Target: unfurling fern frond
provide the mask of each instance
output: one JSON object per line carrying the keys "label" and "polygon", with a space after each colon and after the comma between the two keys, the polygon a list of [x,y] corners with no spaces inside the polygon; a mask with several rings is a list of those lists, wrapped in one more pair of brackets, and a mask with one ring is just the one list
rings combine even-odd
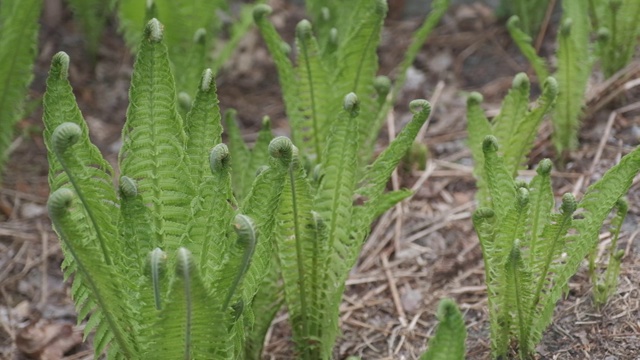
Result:
{"label": "unfurling fern frond", "polygon": [[554,144],[558,153],[577,148],[577,131],[584,102],[584,96],[592,66],[592,61],[589,49],[589,22],[587,12],[587,0],[577,0],[563,2],[563,20],[558,33],[558,69],[556,75],[559,86],[558,98],[553,117],[554,130],[553,137]]}
{"label": "unfurling fern frond", "polygon": [[467,334],[463,318],[454,301],[449,299],[444,299],[439,302],[437,314],[439,322],[435,335],[429,342],[427,351],[420,357],[420,360],[461,360],[465,358],[465,341]]}

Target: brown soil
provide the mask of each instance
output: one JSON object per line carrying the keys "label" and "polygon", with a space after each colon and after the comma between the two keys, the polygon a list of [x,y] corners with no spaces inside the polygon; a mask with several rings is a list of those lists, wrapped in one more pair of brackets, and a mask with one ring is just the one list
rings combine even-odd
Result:
{"label": "brown soil", "polygon": [[[389,117],[390,128],[400,128],[408,118],[407,102],[415,98],[433,99],[434,115],[423,139],[430,151],[426,170],[401,171],[390,186],[415,187],[415,195],[387,213],[377,222],[347,285],[341,312],[342,336],[336,348],[336,359],[357,355],[365,359],[418,359],[436,325],[434,313],[439,300],[449,296],[459,304],[468,327],[467,352],[468,359],[489,359],[489,338],[481,252],[470,219],[475,191],[470,155],[465,145],[465,91],[479,91],[484,95],[487,112],[494,113],[518,71],[531,71],[507,34],[503,24],[493,19],[491,10],[477,4],[451,9],[424,47],[394,112]],[[75,326],[75,312],[60,270],[62,254],[44,209],[48,193],[46,153],[41,134],[41,109],[36,110],[18,124],[21,134],[15,142],[0,194],[0,359],[25,358],[24,349],[43,341],[60,354],[68,350],[66,359],[91,359],[90,345],[77,345],[82,326]],[[640,227],[640,189],[637,178],[629,194],[630,210],[620,238],[620,247],[626,249],[617,292],[601,310],[592,303],[590,282],[584,268],[572,279],[568,296],[559,302],[554,320],[537,349],[540,359],[640,359]],[[94,68],[82,46],[82,34],[66,8],[57,16],[44,16],[31,99],[41,99],[50,58],[61,49],[71,56],[70,78],[93,139],[110,161],[116,159],[117,143],[124,120],[133,59],[111,22],[105,31]],[[637,91],[623,89],[624,82],[613,83],[606,91],[621,91],[621,95],[594,111],[604,92],[596,75],[589,91],[590,102],[580,134],[580,148],[567,156],[563,170],[552,173],[557,196],[570,190],[578,194],[639,143],[640,113],[636,110],[623,111],[622,106],[640,103]],[[288,132],[275,69],[258,33],[254,31],[243,41],[234,58],[217,78],[222,108],[237,108],[248,140],[253,138],[263,114],[272,117],[276,134]],[[388,20],[380,50],[381,74],[392,74],[420,19]],[[275,320],[266,348],[265,359],[293,359],[285,313]],[[296,22],[303,17],[303,9],[280,1],[272,1],[276,11],[273,15],[281,33],[290,37]],[[553,158],[549,124],[543,125],[531,157],[532,164],[547,156]],[[547,36],[542,47],[544,53],[553,52],[553,36]],[[384,130],[379,145],[388,143],[388,129]],[[611,238],[603,235],[600,250],[605,249]],[[637,71],[638,63],[625,73]]]}

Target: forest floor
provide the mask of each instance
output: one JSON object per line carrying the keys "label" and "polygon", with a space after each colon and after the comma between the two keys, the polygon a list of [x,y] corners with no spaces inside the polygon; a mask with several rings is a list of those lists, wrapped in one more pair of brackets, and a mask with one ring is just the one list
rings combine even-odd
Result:
{"label": "forest floor", "polygon": [[[432,100],[434,111],[428,127],[420,139],[430,150],[425,170],[401,169],[389,186],[413,188],[416,194],[378,219],[348,282],[341,310],[342,335],[336,347],[336,360],[355,354],[365,359],[416,359],[422,352],[436,325],[435,312],[439,299],[452,297],[462,309],[468,330],[467,351],[468,359],[490,359],[487,305],[481,249],[471,223],[475,192],[471,156],[466,146],[465,94],[473,90],[483,93],[485,110],[494,116],[516,73],[532,71],[510,39],[503,22],[494,19],[492,10],[478,3],[451,8],[423,48],[412,68],[405,88],[379,140],[379,151],[409,119],[408,102],[418,97]],[[39,359],[59,359],[66,350],[66,359],[91,359],[92,351],[88,345],[80,345],[82,326],[75,326],[76,314],[60,269],[62,253],[45,211],[48,193],[46,152],[43,144],[41,110],[33,100],[34,112],[19,123],[21,134],[14,143],[0,193],[0,359],[22,359],[31,351]],[[594,306],[587,272],[584,268],[570,281],[568,297],[558,303],[553,321],[537,349],[539,359],[588,359],[627,360],[640,359],[640,200],[640,186],[637,178],[628,195],[630,207],[618,244],[625,252],[617,292],[601,310]],[[34,99],[41,99],[51,57],[56,51],[65,50],[71,57],[70,78],[93,139],[110,161],[116,160],[121,128],[124,122],[133,57],[111,23],[105,32],[94,64],[84,50],[81,32],[65,8],[58,16],[43,15],[36,72],[30,95]],[[640,63],[636,62],[621,73],[621,80],[607,85],[597,74],[590,81],[584,120],[579,133],[580,145],[551,173],[557,197],[569,191],[579,195],[624,155],[640,144],[640,91],[626,88],[626,79],[640,77]],[[271,117],[275,135],[286,135],[288,131],[275,68],[257,31],[249,32],[231,61],[216,78],[222,108],[236,108],[247,139],[254,139],[263,114]],[[393,69],[399,63],[420,19],[387,20],[380,50],[381,74],[394,76]],[[276,318],[267,338],[264,359],[294,359],[285,312]],[[292,40],[295,24],[305,16],[302,9],[281,0],[272,2],[275,9],[272,19],[285,39]],[[546,157],[556,159],[550,137],[550,124],[542,125],[531,156],[531,165]],[[555,26],[552,21],[541,47],[544,56],[554,52]],[[603,232],[598,252],[602,256],[611,239],[608,232]],[[614,101],[599,104],[605,93],[620,91]],[[521,172],[522,177],[532,176],[531,169]]]}

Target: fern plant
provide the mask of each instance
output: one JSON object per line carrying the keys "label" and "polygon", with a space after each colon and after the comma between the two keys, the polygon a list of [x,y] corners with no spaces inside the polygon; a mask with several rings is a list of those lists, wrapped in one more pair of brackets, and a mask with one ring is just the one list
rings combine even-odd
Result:
{"label": "fern plant", "polygon": [[299,145],[301,154],[311,167],[321,162],[329,133],[330,123],[335,113],[339,111],[342,96],[353,91],[360,98],[359,135],[358,165],[362,167],[370,162],[379,130],[404,83],[406,70],[411,65],[424,41],[443,15],[449,4],[448,0],[434,1],[434,9],[417,32],[398,71],[398,78],[393,86],[387,77],[376,77],[378,66],[377,49],[387,8],[386,0],[330,1],[306,1],[308,11],[316,26],[305,20],[301,21],[296,28],[296,66],[290,59],[291,47],[281,38],[267,18],[272,9],[265,5],[258,5],[254,11],[254,19],[267,45],[277,67],[293,142]]}
{"label": "fern plant", "polygon": [[[558,154],[575,149],[577,145],[577,132],[584,102],[584,97],[593,62],[592,56],[589,49],[589,21],[587,0],[562,1],[563,15],[557,37],[558,46],[557,55],[557,69],[554,76],[558,82],[558,98],[552,118],[553,128],[553,141]],[[539,80],[547,78],[550,72],[544,59],[539,57],[531,45],[531,38],[524,32],[518,28],[520,21],[519,17],[515,16],[508,20],[508,28],[511,35],[525,57],[531,62]]]}
{"label": "fern plant", "polygon": [[52,194],[47,205],[54,227],[62,241],[65,258],[63,265],[66,277],[74,275],[72,290],[80,321],[90,314],[85,330],[86,335],[95,329],[94,345],[97,356],[107,348],[109,358],[135,359],[142,358],[166,359],[187,358],[237,359],[245,356],[245,328],[250,328],[254,318],[251,304],[272,258],[273,233],[285,181],[295,149],[287,138],[277,138],[270,143],[268,164],[255,179],[242,203],[236,202],[231,185],[231,156],[226,145],[220,143],[222,129],[212,70],[204,71],[191,111],[183,121],[176,109],[176,93],[161,24],[153,18],[145,28],[134,70],[130,93],[130,101],[119,159],[120,168],[119,191],[112,189],[114,171],[90,142],[87,127],[78,109],[67,76],[70,58],[62,52],[53,57],[44,100],[45,139],[50,164],[49,179]]}
{"label": "fern plant", "polygon": [[[362,1],[350,2],[306,2],[317,24],[316,35],[309,21],[301,20],[296,29],[297,66],[289,60],[290,46],[283,41],[266,17],[272,9],[265,5],[258,5],[254,11],[254,19],[267,45],[277,67],[293,141],[298,145],[299,155],[292,165],[286,185],[278,223],[277,252],[286,303],[298,354],[303,359],[331,359],[334,341],[338,335],[338,313],[345,282],[374,219],[407,195],[406,191],[384,194],[384,187],[394,168],[409,149],[418,131],[428,117],[430,110],[427,102],[418,99],[409,105],[415,116],[391,145],[368,167],[377,133],[392,101],[391,83],[387,78],[375,76],[378,66],[376,49],[387,8],[385,1]],[[444,12],[448,1],[437,1],[437,10],[418,33],[402,70],[406,70],[419,50],[419,46]],[[263,301],[271,296],[270,303],[277,304],[281,297],[276,291],[264,295]],[[353,198],[360,198],[364,204],[354,205]],[[265,325],[256,327],[265,329],[271,320],[264,317]],[[231,148],[242,148],[241,144],[235,146],[232,141]],[[278,281],[274,276],[267,283]]]}
{"label": "fern plant", "polygon": [[506,164],[506,158],[499,154],[498,140],[490,135],[484,138],[482,149],[484,156],[484,181],[488,186],[489,206],[480,208],[474,213],[473,222],[482,247],[489,305],[492,349],[495,358],[505,358],[513,348],[522,360],[532,358],[534,349],[551,320],[556,303],[566,290],[568,281],[577,271],[582,261],[597,245],[599,232],[608,215],[622,196],[626,194],[634,178],[640,170],[640,147],[624,157],[619,164],[610,169],[603,178],[591,185],[579,203],[570,192],[563,196],[559,212],[554,211],[554,198],[550,180],[551,160],[543,159],[537,167],[537,175],[528,183],[514,180],[513,174]]}
{"label": "fern plant", "polygon": [[640,27],[637,26],[640,19],[640,2],[632,0],[590,0],[589,5],[591,12],[591,19],[592,27],[596,30],[597,34],[596,52],[600,61],[601,67],[606,77],[610,77],[629,63],[637,46],[640,33]]}
{"label": "fern plant", "polygon": [[23,116],[23,105],[29,85],[33,77],[32,69],[36,54],[37,47],[38,21],[42,5],[42,0],[5,0],[0,2],[0,177],[7,159],[7,152],[13,139],[15,123]]}

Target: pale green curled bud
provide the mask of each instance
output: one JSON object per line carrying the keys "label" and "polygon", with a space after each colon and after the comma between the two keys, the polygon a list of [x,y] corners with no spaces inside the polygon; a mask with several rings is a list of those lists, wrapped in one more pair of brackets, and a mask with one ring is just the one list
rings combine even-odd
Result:
{"label": "pale green curled bud", "polygon": [[82,130],[79,125],[71,122],[66,122],[57,126],[52,135],[52,143],[54,151],[59,154],[63,153],[72,146],[78,142],[82,135]]}
{"label": "pale green curled bud", "polygon": [[208,68],[203,71],[203,73],[201,77],[200,90],[204,92],[209,92],[210,90],[215,88],[215,84],[214,75],[211,69],[209,68]]}
{"label": "pale green curled bud", "polygon": [[416,114],[424,112],[429,113],[431,112],[431,105],[427,100],[421,99],[415,99],[410,102],[409,107],[410,110],[412,114],[416,115]]}
{"label": "pale green curled bud", "polygon": [[52,61],[51,68],[51,72],[50,76],[57,72],[58,79],[64,79],[68,78],[68,72],[70,61],[68,54],[62,51],[60,51],[53,56]]}
{"label": "pale green curled bud", "polygon": [[484,153],[497,152],[499,147],[497,139],[492,135],[488,135],[484,138],[482,146],[483,152]]}
{"label": "pale green curled bud", "polygon": [[267,5],[263,4],[259,4],[254,7],[253,12],[253,17],[255,22],[259,22],[261,20],[266,16],[270,15],[273,11],[271,7]]}
{"label": "pale green curled bud", "polygon": [[[187,248],[181,247],[177,250],[177,254],[176,275],[182,277],[185,282],[190,283],[191,277],[191,270],[193,267],[193,259],[192,254]],[[188,296],[191,294],[184,294]]]}
{"label": "pale green curled bud", "polygon": [[619,249],[621,250],[617,250],[613,255],[614,259],[619,262],[621,261],[625,254],[625,250],[623,249]]}
{"label": "pale green curled bud", "polygon": [[186,112],[187,112],[191,109],[192,105],[192,100],[191,96],[187,93],[183,91],[178,93],[177,97],[178,101],[178,105]]}
{"label": "pale green curled bud", "polygon": [[65,188],[60,188],[51,194],[47,202],[47,206],[49,214],[51,218],[57,217],[65,214],[71,206],[75,197],[74,193],[71,189]]}
{"label": "pale green curled bud", "polygon": [[271,129],[271,121],[269,116],[268,115],[264,115],[261,122],[261,131],[270,131]]}
{"label": "pale green curled bud", "polygon": [[155,4],[156,3],[152,0],[147,0],[145,6],[146,4],[146,9],[151,9]]}
{"label": "pale green curled bud", "polygon": [[607,288],[605,284],[599,283],[596,285],[597,291],[601,293],[605,293],[607,290]]}
{"label": "pale green curled bud", "polygon": [[210,168],[213,174],[227,170],[229,166],[230,162],[230,155],[229,150],[226,144],[220,143],[213,147],[210,153],[209,159],[210,163]]}
{"label": "pale green curled bud", "polygon": [[611,33],[609,29],[605,27],[601,27],[597,32],[596,38],[598,42],[607,42],[609,41],[611,37]]}
{"label": "pale green curled bud", "polygon": [[553,77],[549,77],[544,81],[543,86],[543,90],[542,97],[544,97],[549,102],[554,102],[558,94],[558,85],[557,80]]}
{"label": "pale green curled bud", "polygon": [[270,143],[268,148],[270,154],[273,158],[285,160],[288,164],[291,160],[293,155],[293,145],[290,139],[284,136],[280,136],[273,139]]}
{"label": "pale green curled bud", "polygon": [[137,186],[136,182],[132,178],[125,176],[121,176],[120,178],[120,182],[119,186],[122,196],[129,199],[134,198],[138,195]]}
{"label": "pale green curled bud", "polygon": [[476,105],[477,105],[483,102],[483,95],[478,92],[471,92],[468,97],[467,100],[467,106]]}
{"label": "pale green curled bud", "polygon": [[155,17],[149,21],[145,27],[144,32],[144,38],[145,38],[152,42],[161,42],[163,38],[164,32],[163,26]]}
{"label": "pale green curled bud", "polygon": [[204,45],[206,40],[206,37],[207,33],[205,28],[198,28],[194,34],[193,41],[195,44]]}
{"label": "pale green curled bud", "polygon": [[482,207],[473,212],[473,219],[474,221],[491,219],[491,218],[495,217],[495,213],[493,209],[486,207]]}
{"label": "pale green curled bud", "polygon": [[147,264],[148,262],[148,269],[152,282],[152,286],[154,294],[154,300],[156,309],[159,310],[162,308],[161,300],[162,298],[161,280],[164,276],[166,271],[166,262],[167,258],[166,253],[159,248],[156,248],[149,253]]}
{"label": "pale green curled bud", "polygon": [[546,158],[540,161],[537,168],[536,169],[537,174],[543,176],[549,175],[552,169],[552,163],[550,159]]}
{"label": "pale green curled bud", "polygon": [[301,40],[307,40],[311,38],[312,36],[312,26],[311,24],[308,20],[304,19],[297,24],[296,29],[296,38],[300,39]]}
{"label": "pale green curled bud", "polygon": [[529,90],[530,86],[530,82],[528,77],[526,73],[520,72],[514,78],[512,84],[512,88],[514,89],[519,89],[517,88]]}
{"label": "pale green curled bud", "polygon": [[251,218],[242,214],[237,214],[234,219],[233,227],[237,235],[236,245],[240,247],[243,251],[242,261],[239,268],[236,272],[235,278],[223,303],[222,310],[226,311],[235,292],[238,288],[242,278],[248,269],[257,244],[257,235],[256,228]]}
{"label": "pale green curled bud", "polygon": [[243,214],[236,214],[234,221],[234,229],[237,235],[238,235],[237,244],[243,247],[243,248],[247,247],[254,248],[257,241],[257,235],[255,226],[251,218]]}
{"label": "pale green curled bud", "polygon": [[567,37],[570,35],[571,31],[572,24],[572,20],[571,18],[567,18],[562,22],[560,32],[561,36]]}
{"label": "pale green curled bud", "polygon": [[359,111],[359,100],[356,94],[352,92],[348,94],[347,94],[344,99],[343,106],[344,110],[348,112],[353,116],[357,115]]}
{"label": "pale green curled bud", "polygon": [[287,56],[291,53],[292,49],[290,45],[286,42],[282,41],[280,44],[281,49]]}
{"label": "pale green curled bud", "polygon": [[392,84],[391,85],[391,80],[386,76],[380,75],[382,76],[377,76],[374,81],[374,88],[379,98],[386,98],[391,88]]}
{"label": "pale green curled bud", "polygon": [[528,205],[529,201],[529,190],[525,187],[518,187],[516,195],[516,199],[520,208],[524,208]]}
{"label": "pale green curled bud", "polygon": [[329,43],[330,43],[332,47],[337,47],[338,43],[338,32],[337,28],[331,28],[329,34]]}
{"label": "pale green curled bud", "polygon": [[322,7],[320,12],[322,20],[325,21],[329,21],[331,16],[329,8],[325,7]]}
{"label": "pale green curled bud", "polygon": [[570,193],[565,193],[562,197],[562,201],[561,210],[563,214],[572,214],[576,211],[577,207],[577,202],[574,195]]}

